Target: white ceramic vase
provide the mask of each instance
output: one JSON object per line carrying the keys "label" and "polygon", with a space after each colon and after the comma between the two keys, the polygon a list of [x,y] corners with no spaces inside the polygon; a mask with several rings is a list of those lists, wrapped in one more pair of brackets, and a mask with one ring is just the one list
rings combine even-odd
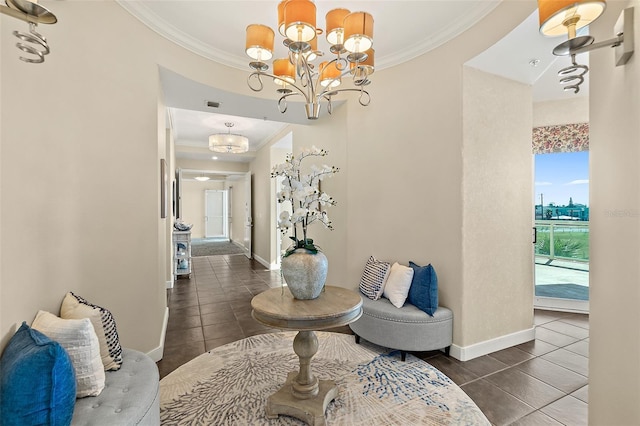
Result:
{"label": "white ceramic vase", "polygon": [[320,294],[324,286],[326,279],[328,267],[328,262],[326,256],[321,252],[313,253],[306,249],[302,248],[298,248],[291,254],[282,259],[281,267],[284,278],[290,291],[295,299],[309,300],[317,298]]}

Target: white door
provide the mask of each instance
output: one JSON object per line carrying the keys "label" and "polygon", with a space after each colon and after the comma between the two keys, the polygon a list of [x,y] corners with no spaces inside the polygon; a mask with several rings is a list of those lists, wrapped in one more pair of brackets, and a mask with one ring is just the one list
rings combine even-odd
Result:
{"label": "white door", "polygon": [[252,200],[251,172],[247,172],[245,175],[245,204],[244,227],[244,232],[243,245],[245,249],[245,256],[250,259],[252,258],[252,229],[253,225],[252,214],[252,210],[251,206]]}
{"label": "white door", "polygon": [[221,238],[228,239],[228,219],[227,210],[228,212],[227,194],[227,190],[205,190],[205,237],[210,238]]}

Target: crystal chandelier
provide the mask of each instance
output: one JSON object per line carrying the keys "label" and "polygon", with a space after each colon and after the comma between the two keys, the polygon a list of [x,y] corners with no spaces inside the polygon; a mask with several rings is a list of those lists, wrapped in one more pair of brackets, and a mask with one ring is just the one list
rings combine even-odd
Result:
{"label": "crystal chandelier", "polygon": [[[287,111],[287,97],[297,95],[304,97],[307,119],[318,119],[322,100],[326,101],[328,114],[332,111],[332,97],[338,93],[350,91],[359,92],[359,103],[366,107],[370,101],[370,94],[364,89],[370,82],[369,77],[374,71],[373,28],[373,16],[366,12],[354,12],[341,8],[331,10],[326,15],[326,39],[330,46],[329,51],[336,57],[322,62],[316,67],[312,62],[325,54],[317,49],[318,37],[323,33],[322,29],[316,27],[316,5],[310,0],[282,0],[278,6],[278,31],[284,38],[283,43],[288,49],[288,58],[274,59],[273,64],[273,73],[268,73],[269,66],[264,62],[272,59],[275,33],[270,27],[258,24],[248,25],[246,32],[246,53],[253,61],[249,64],[253,71],[248,78],[248,86],[256,92],[263,90],[262,76],[271,77],[275,83],[281,86],[277,91],[280,95],[277,107],[282,114]],[[343,83],[343,77],[348,77],[353,87],[337,89]]]}
{"label": "crystal chandelier", "polygon": [[228,129],[228,133],[220,133],[209,136],[209,149],[212,151],[224,153],[244,153],[248,151],[248,137],[230,133],[231,129],[235,124],[230,122],[225,122],[225,125]]}

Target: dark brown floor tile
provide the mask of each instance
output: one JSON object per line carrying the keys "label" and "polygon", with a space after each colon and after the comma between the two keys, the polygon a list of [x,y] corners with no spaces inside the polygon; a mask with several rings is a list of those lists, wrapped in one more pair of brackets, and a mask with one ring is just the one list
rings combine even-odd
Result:
{"label": "dark brown floor tile", "polygon": [[227,309],[229,310],[225,310],[218,312],[214,312],[206,314],[201,314],[202,324],[203,326],[214,325],[221,323],[224,323],[236,321],[236,317],[231,309]]}
{"label": "dark brown floor tile", "polygon": [[528,342],[515,346],[517,348],[531,354],[535,356],[539,356],[557,349],[558,346],[536,339],[535,340]]}
{"label": "dark brown floor tile", "polygon": [[572,393],[570,395],[586,403],[588,403],[588,385],[583,387]]}
{"label": "dark brown floor tile", "polygon": [[177,346],[173,346],[165,347],[164,350],[163,359],[157,363],[161,379],[173,371],[177,368],[203,353],[205,350],[205,345],[204,340],[200,342],[193,342],[187,343]]}
{"label": "dark brown floor tile", "polygon": [[588,425],[588,405],[584,402],[571,396],[567,396],[556,401],[541,409],[541,411],[562,424],[574,426]]}
{"label": "dark brown floor tile", "polygon": [[589,383],[586,377],[555,364],[540,358],[536,358],[517,365],[515,367],[536,378],[564,392],[569,393],[574,391]]}
{"label": "dark brown floor tile", "polygon": [[478,375],[467,369],[462,366],[461,362],[445,355],[440,355],[433,358],[429,359],[428,363],[447,375],[451,380],[459,386],[478,378]]}
{"label": "dark brown floor tile", "polygon": [[229,343],[236,342],[234,341],[241,340],[234,336],[227,336],[225,337],[221,337],[216,339],[206,340],[205,339],[205,343],[206,351],[210,351],[218,347],[223,346]]}
{"label": "dark brown floor tile", "polygon": [[178,309],[190,307],[196,307],[199,305],[197,297],[192,297],[192,298],[181,300],[175,301],[171,300],[168,305],[169,305],[170,310],[171,308]]}
{"label": "dark brown floor tile", "polygon": [[190,316],[200,316],[200,306],[193,306],[195,307],[179,308],[169,308],[169,316],[170,320],[173,318],[182,318]]}
{"label": "dark brown floor tile", "polygon": [[565,426],[540,411],[536,411],[514,422],[511,426]]}
{"label": "dark brown floor tile", "polygon": [[535,408],[539,408],[548,404],[565,395],[565,393],[513,367],[485,377],[486,380],[531,406]]}
{"label": "dark brown floor tile", "polygon": [[219,294],[208,294],[199,296],[199,303],[202,305],[206,305],[220,302],[221,300],[225,300],[225,296],[223,292]]}
{"label": "dark brown floor tile", "polygon": [[179,329],[167,330],[165,340],[165,348],[168,347],[178,346],[194,342],[199,342],[204,341],[203,328],[201,327],[193,327],[195,328]]}
{"label": "dark brown floor tile", "polygon": [[535,356],[516,347],[512,347],[497,352],[491,353],[489,356],[496,359],[509,366],[511,366],[525,361],[534,357]]}
{"label": "dark brown floor tile", "polygon": [[577,326],[582,328],[589,329],[589,315],[583,314],[569,314],[562,318],[561,321],[567,323]]}
{"label": "dark brown floor tile", "polygon": [[202,327],[201,316],[188,316],[172,318],[170,314],[169,320],[167,326],[167,331],[172,330],[178,330],[188,328]]}
{"label": "dark brown floor tile", "polygon": [[482,379],[461,386],[462,390],[469,395],[493,425],[508,425],[517,420],[534,411],[534,408],[521,401],[487,381]]}
{"label": "dark brown floor tile", "polygon": [[541,310],[534,310],[534,325],[541,325],[553,321],[557,320],[563,317],[566,314],[556,312]]}
{"label": "dark brown floor tile", "polygon": [[549,329],[542,326],[536,327],[536,339],[538,339],[546,342],[560,347],[568,345],[574,343],[580,339],[569,336]]}
{"label": "dark brown floor tile", "polygon": [[508,367],[506,364],[500,361],[489,356],[486,355],[467,361],[461,363],[462,367],[474,373],[478,377],[487,376],[485,375],[491,374]]}
{"label": "dark brown floor tile", "polygon": [[178,301],[186,300],[190,300],[193,299],[197,301],[198,297],[197,291],[194,287],[194,289],[188,291],[176,292],[169,292],[168,295],[168,302],[170,303]]}
{"label": "dark brown floor tile", "polygon": [[222,323],[214,325],[203,326],[202,328],[204,335],[204,340],[212,340],[217,339],[222,337],[226,337],[235,336],[237,340],[244,338],[244,335],[238,323],[234,321],[232,322]]}
{"label": "dark brown floor tile", "polygon": [[588,341],[584,340],[583,340],[564,347],[564,349],[568,350],[577,354],[581,355],[585,357],[589,357],[589,345]]}
{"label": "dark brown floor tile", "polygon": [[252,310],[250,309],[237,309],[239,310],[234,310],[233,313],[238,321],[251,320],[253,320],[253,315],[251,314]]}
{"label": "dark brown floor tile", "polygon": [[586,377],[588,376],[588,358],[562,348],[544,355],[541,358],[580,374]]}
{"label": "dark brown floor tile", "polygon": [[545,324],[541,327],[555,331],[559,333],[573,337],[577,339],[583,339],[589,337],[589,330],[581,327],[576,326],[560,320]]}
{"label": "dark brown floor tile", "polygon": [[219,312],[223,310],[231,310],[231,305],[226,301],[219,301],[215,303],[205,304],[201,304],[200,307],[200,312],[201,314],[205,314]]}

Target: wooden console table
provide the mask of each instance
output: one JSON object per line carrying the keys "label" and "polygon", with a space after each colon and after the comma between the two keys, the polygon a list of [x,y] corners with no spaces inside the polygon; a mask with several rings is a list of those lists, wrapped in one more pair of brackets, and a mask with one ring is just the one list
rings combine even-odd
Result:
{"label": "wooden console table", "polygon": [[289,373],[285,383],[279,390],[268,398],[266,408],[267,418],[276,418],[281,414],[292,416],[302,420],[311,425],[324,425],[327,405],[337,396],[338,390],[334,380],[319,380],[311,372],[311,360],[318,350],[318,343],[315,331],[346,325],[358,319],[362,314],[362,299],[356,292],[339,287],[327,286],[318,298],[311,300],[295,300],[287,288],[273,288],[254,297],[251,302],[253,318],[266,326],[282,329],[299,331],[293,342],[294,352],[299,356],[300,370]]}

